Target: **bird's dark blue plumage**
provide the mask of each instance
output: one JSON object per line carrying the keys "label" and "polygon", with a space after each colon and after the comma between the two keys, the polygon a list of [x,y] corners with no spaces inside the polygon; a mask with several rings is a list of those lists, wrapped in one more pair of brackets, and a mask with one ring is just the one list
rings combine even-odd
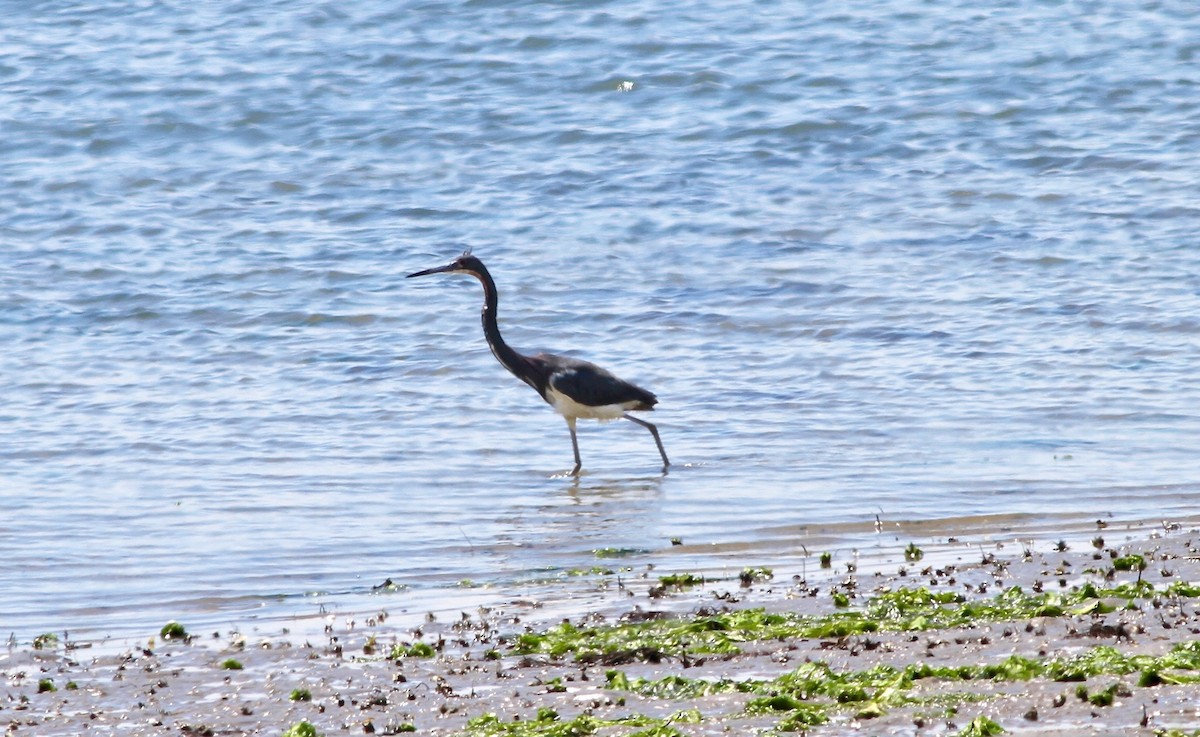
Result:
{"label": "bird's dark blue plumage", "polygon": [[475,277],[482,283],[485,298],[482,313],[482,322],[486,340],[497,360],[512,373],[533,388],[566,419],[571,435],[575,459],[574,473],[579,473],[581,465],[575,426],[578,419],[608,420],[625,418],[648,429],[654,438],[663,462],[664,471],[670,465],[656,427],[650,423],[632,416],[626,412],[652,410],[658,399],[654,394],[616,376],[602,368],[584,360],[547,353],[526,356],[509,347],[500,334],[496,316],[498,296],[494,281],[483,263],[468,252],[449,264],[407,275],[413,277],[442,273],[465,273]]}

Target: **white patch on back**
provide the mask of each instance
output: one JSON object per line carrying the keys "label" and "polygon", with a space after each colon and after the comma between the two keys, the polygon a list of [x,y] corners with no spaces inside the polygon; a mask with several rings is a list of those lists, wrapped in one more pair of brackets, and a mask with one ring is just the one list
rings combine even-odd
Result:
{"label": "white patch on back", "polygon": [[588,419],[596,419],[602,421],[609,421],[619,419],[623,416],[624,412],[638,405],[636,399],[624,403],[595,406],[590,406],[581,404],[550,386],[547,390],[551,404],[558,413],[567,418]]}

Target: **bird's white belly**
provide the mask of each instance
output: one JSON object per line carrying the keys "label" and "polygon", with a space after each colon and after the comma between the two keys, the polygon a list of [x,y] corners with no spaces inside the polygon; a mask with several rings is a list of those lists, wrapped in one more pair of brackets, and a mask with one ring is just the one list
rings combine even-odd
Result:
{"label": "bird's white belly", "polygon": [[624,404],[613,404],[597,406],[592,406],[581,404],[552,388],[548,388],[548,392],[551,404],[558,413],[567,418],[586,419],[594,419],[605,421],[620,419],[629,407]]}

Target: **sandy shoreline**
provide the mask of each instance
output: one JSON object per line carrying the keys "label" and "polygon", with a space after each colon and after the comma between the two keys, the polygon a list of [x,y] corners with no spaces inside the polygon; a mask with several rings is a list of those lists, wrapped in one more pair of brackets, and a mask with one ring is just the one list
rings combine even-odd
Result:
{"label": "sandy shoreline", "polygon": [[[338,617],[272,634],[194,633],[190,642],[164,641],[156,631],[118,651],[75,643],[11,644],[0,656],[4,679],[0,724],[12,735],[279,735],[304,720],[323,734],[563,734],[664,735],[755,734],[790,728],[817,734],[955,734],[993,722],[1014,735],[1143,734],[1200,729],[1196,695],[1200,672],[1165,658],[1200,640],[1200,619],[1189,582],[1200,582],[1198,520],[1161,523],[1104,523],[1058,535],[1006,536],[1007,542],[954,539],[912,546],[914,528],[883,531],[892,537],[868,560],[833,559],[829,568],[819,567],[819,550],[801,570],[748,571],[744,579],[688,579],[688,571],[605,568],[606,560],[556,600],[508,599],[452,615],[399,618],[382,611]],[[901,590],[939,597],[875,629],[803,637],[813,627],[859,622]],[[732,630],[729,618],[758,610],[781,614],[784,630]],[[951,670],[1027,662],[1032,674],[945,677]],[[811,685],[799,700],[781,685],[812,671],[841,690]],[[1007,615],[993,611],[1014,586],[1034,609]],[[1095,669],[1065,677],[1063,667],[1100,653]],[[694,634],[679,641],[663,633],[681,618]],[[938,617],[976,605],[979,611],[945,626]],[[594,630],[605,634],[590,640],[551,636]],[[713,630],[722,635],[715,650],[705,644]],[[624,637],[638,646],[602,645]]]}

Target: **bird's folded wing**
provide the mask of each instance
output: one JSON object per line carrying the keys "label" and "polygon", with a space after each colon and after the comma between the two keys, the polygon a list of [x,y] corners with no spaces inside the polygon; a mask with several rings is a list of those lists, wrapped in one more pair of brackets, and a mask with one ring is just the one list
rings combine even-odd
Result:
{"label": "bird's folded wing", "polygon": [[625,409],[650,409],[657,400],[652,393],[627,382],[596,366],[583,362],[576,365],[564,367],[551,374],[549,381],[551,387],[582,405],[595,407],[613,405],[626,405]]}

